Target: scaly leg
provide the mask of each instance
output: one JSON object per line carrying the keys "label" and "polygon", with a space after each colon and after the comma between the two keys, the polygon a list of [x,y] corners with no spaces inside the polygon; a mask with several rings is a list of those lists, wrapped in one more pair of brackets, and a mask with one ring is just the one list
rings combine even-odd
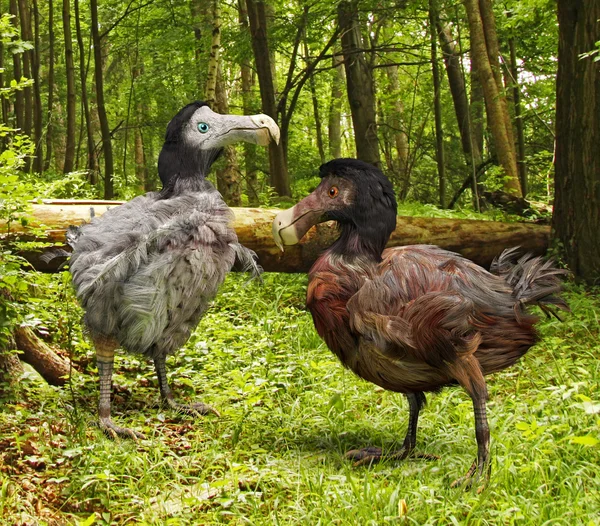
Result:
{"label": "scaly leg", "polygon": [[402,460],[410,456],[418,458],[433,459],[437,459],[437,456],[428,454],[413,453],[416,443],[416,436],[419,413],[426,400],[424,393],[419,392],[415,393],[410,393],[406,395],[409,406],[409,419],[407,432],[402,447],[398,450],[387,455],[384,455],[381,448],[375,447],[369,447],[346,452],[346,458],[354,461],[355,466],[367,465],[387,459],[398,460]]}
{"label": "scaly leg", "polygon": [[477,450],[477,457],[465,475],[452,483],[450,487],[456,487],[464,485],[469,488],[475,483],[483,479],[483,483],[477,490],[482,490],[489,477],[491,469],[489,453],[490,447],[490,433],[486,413],[486,402],[488,397],[487,388],[481,369],[475,358],[471,356],[464,360],[461,368],[463,373],[457,375],[457,379],[469,394],[473,402]]}
{"label": "scaly leg", "polygon": [[166,374],[166,360],[165,356],[160,356],[154,359],[155,367],[159,383],[160,392],[162,400],[170,407],[180,412],[190,414],[194,416],[206,415],[212,413],[218,416],[221,416],[215,409],[208,405],[200,402],[191,404],[183,404],[176,402],[169,386]]}
{"label": "scaly leg", "polygon": [[94,339],[94,345],[96,350],[97,364],[99,375],[100,386],[99,405],[99,426],[109,438],[116,438],[117,436],[135,439],[140,438],[144,438],[144,435],[136,431],[130,429],[117,426],[111,421],[111,403],[112,377],[114,361],[114,352],[118,345],[116,341],[107,338],[99,337]]}

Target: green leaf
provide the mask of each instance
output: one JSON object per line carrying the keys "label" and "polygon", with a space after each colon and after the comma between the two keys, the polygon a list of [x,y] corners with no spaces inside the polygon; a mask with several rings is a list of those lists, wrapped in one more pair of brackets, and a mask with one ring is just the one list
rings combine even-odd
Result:
{"label": "green leaf", "polygon": [[90,526],[95,523],[96,519],[96,515],[93,513],[84,521],[83,522],[79,522],[79,526]]}
{"label": "green leaf", "polygon": [[596,438],[590,435],[585,435],[587,436],[581,436],[573,437],[569,440],[573,443],[579,444],[587,446],[592,447],[598,444],[600,441]]}

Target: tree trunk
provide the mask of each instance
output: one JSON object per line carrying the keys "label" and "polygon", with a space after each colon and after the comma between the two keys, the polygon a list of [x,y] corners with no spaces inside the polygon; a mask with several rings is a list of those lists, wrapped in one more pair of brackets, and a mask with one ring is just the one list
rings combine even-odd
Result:
{"label": "tree trunk", "polygon": [[54,86],[54,63],[55,57],[54,48],[55,40],[54,25],[53,0],[48,0],[48,39],[49,43],[48,54],[48,77],[47,79],[48,85],[46,131],[46,151],[44,163],[44,171],[49,170],[52,157],[52,143],[54,131],[53,120]]}
{"label": "tree trunk", "polygon": [[94,53],[96,93],[96,99],[98,116],[100,123],[102,139],[102,148],[104,155],[104,195],[105,199],[112,199],[114,196],[114,188],[113,181],[114,167],[111,137],[108,120],[105,107],[104,96],[102,53],[99,31],[97,0],[90,0],[92,41],[93,41]]}
{"label": "tree trunk", "polygon": [[63,173],[68,173],[74,171],[75,151],[76,117],[75,71],[74,66],[71,27],[70,0],[63,0],[62,14],[65,46],[65,58],[67,93],[66,106],[67,116],[65,158],[64,158]]}
{"label": "tree trunk", "polygon": [[334,159],[342,157],[341,148],[342,143],[341,126],[342,100],[344,79],[343,60],[342,56],[335,53],[332,58],[333,72],[333,78],[331,82],[331,97],[329,110],[328,129],[329,153],[330,157]]}
{"label": "tree trunk", "polygon": [[22,360],[29,364],[51,385],[61,386],[65,384],[68,378],[70,369],[69,362],[58,354],[35,335],[31,328],[27,327],[17,327],[14,332],[15,343],[18,350],[22,352],[21,356]]}
{"label": "tree trunk", "polygon": [[[459,252],[481,265],[487,266],[503,249],[519,245],[523,251],[538,254],[544,254],[549,243],[550,230],[549,226],[527,223],[505,223],[501,222],[409,217],[399,217],[396,229],[388,243],[388,247],[423,243],[439,245],[443,248]],[[298,246],[286,248],[284,255],[275,245],[271,233],[273,217],[281,210],[257,208],[233,208],[235,217],[233,224],[241,244],[257,252],[261,264],[266,271],[287,272],[306,272],[322,251],[339,235],[339,230],[331,223],[322,224],[311,230]],[[32,205],[32,213],[26,226],[17,221],[12,227],[14,232],[19,232],[22,239],[32,239],[35,235],[34,228],[44,225],[46,235],[43,240],[56,243],[64,243],[66,230],[71,225],[90,221],[92,212],[96,218],[120,202],[108,201],[51,201],[56,204]],[[40,260],[40,253],[22,254],[38,269],[55,271],[61,262],[60,258],[46,263]]]}
{"label": "tree trunk", "polygon": [[[325,163],[325,154],[322,130],[322,124],[320,116],[318,100],[314,75],[311,75],[309,81],[309,86],[311,95],[313,110],[316,142],[321,164]],[[308,44],[305,34],[304,41],[304,46],[305,62],[307,66],[310,62],[310,53]]]}
{"label": "tree trunk", "polygon": [[216,89],[220,59],[221,39],[221,24],[219,0],[210,0],[211,21],[212,31],[211,46],[207,74],[205,101],[212,106],[216,100]]}
{"label": "tree trunk", "polygon": [[599,64],[593,57],[579,58],[583,54],[594,50],[600,29],[600,2],[583,0],[558,0],[559,35],[556,116],[555,200],[553,222],[553,235],[562,244],[569,267],[577,277],[591,284],[600,284],[600,190],[600,158],[597,153],[600,142],[600,73]]}
{"label": "tree trunk", "polygon": [[[224,148],[224,155],[225,167],[217,169],[216,173],[218,190],[222,195],[227,204],[231,206],[241,206],[241,195],[240,174],[235,146],[229,145]],[[216,110],[220,113],[225,114],[229,114],[229,107],[227,98],[226,85],[221,66],[219,63],[217,70],[216,97]]]}
{"label": "tree trunk", "polygon": [[460,61],[460,56],[454,45],[449,25],[444,27],[437,16],[436,25],[444,57],[445,65],[461,138],[461,143],[466,161],[469,167],[476,166],[481,163],[481,152],[478,142],[472,135],[471,129],[469,105],[466,88],[462,72]]}
{"label": "tree trunk", "polygon": [[521,99],[518,78],[518,71],[515,44],[515,39],[510,37],[509,42],[511,82],[512,86],[515,117],[515,122],[517,133],[517,159],[519,175],[523,196],[526,197],[528,188],[527,179],[527,169],[525,148],[524,129],[522,116]]}
{"label": "tree trunk", "polygon": [[409,145],[408,136],[405,130],[403,122],[404,108],[400,95],[400,85],[397,65],[390,65],[386,70],[391,90],[394,96],[391,110],[389,113],[389,124],[392,129],[397,154],[396,158],[397,160],[395,168],[398,174],[399,184],[401,187],[408,184],[406,180],[410,177],[409,172]]}
{"label": "tree trunk", "polygon": [[[258,173],[256,155],[256,145],[245,142],[243,143],[246,192],[250,206],[255,206],[259,204],[258,189]],[[240,64],[241,72],[241,81],[243,112],[247,115],[255,113],[252,94],[253,76],[250,62],[247,58],[243,57]],[[239,23],[242,31],[249,35],[248,17],[246,7],[245,0],[238,0]]]}
{"label": "tree trunk", "polygon": [[[475,0],[464,0],[470,27],[471,43],[471,59],[480,79],[485,99],[489,125],[493,138],[499,162],[505,172],[506,177],[504,187],[505,191],[519,195],[521,191],[518,174],[515,149],[512,139],[513,135],[505,97],[502,88],[501,73],[498,66],[497,39],[493,17],[487,10],[488,0],[483,0],[479,3]],[[484,12],[480,12],[480,3],[487,7]],[[490,56],[490,51],[497,54]]]}
{"label": "tree trunk", "polygon": [[42,146],[43,132],[43,112],[41,98],[40,71],[40,56],[41,50],[39,16],[38,0],[34,0],[32,5],[34,22],[34,33],[35,48],[33,51],[33,68],[32,70],[34,82],[33,91],[34,89],[34,135],[35,147],[33,167],[34,172],[41,174],[43,171],[43,150]]}
{"label": "tree trunk", "polygon": [[87,161],[86,166],[89,173],[90,184],[95,185],[97,182],[97,175],[98,171],[97,160],[95,154],[95,149],[91,116],[89,106],[87,90],[87,69],[85,63],[85,52],[80,20],[79,9],[79,0],[74,0],[74,5],[76,24],[76,31],[79,53],[79,65],[80,75],[81,97],[85,122],[87,153]]}
{"label": "tree trunk", "polygon": [[361,49],[363,49],[357,3],[356,0],[341,2],[338,6],[338,22],[342,32],[341,40],[345,64],[347,92],[351,110],[358,159],[365,161],[379,167],[380,163],[379,149],[376,126],[375,97],[372,73]]}
{"label": "tree trunk", "polygon": [[[25,110],[24,106],[25,102],[23,90],[17,90],[14,95],[15,99],[14,105],[15,121],[16,128],[24,131],[25,119]],[[21,53],[13,53],[13,78],[19,81],[23,76],[21,57]],[[19,29],[18,21],[19,9],[17,0],[10,0],[9,5],[9,12],[13,17],[12,22],[15,28]]]}
{"label": "tree trunk", "polygon": [[431,49],[431,55],[432,73],[434,93],[434,112],[436,143],[436,158],[438,174],[440,208],[445,208],[446,204],[446,185],[445,162],[442,120],[441,95],[439,68],[437,54],[437,27],[438,14],[436,0],[429,0],[429,18]]}
{"label": "tree trunk", "polygon": [[205,55],[203,47],[202,35],[205,18],[203,15],[206,11],[203,0],[190,0],[190,10],[194,35],[194,60],[196,83],[196,89],[197,93],[201,94],[205,93],[206,86],[205,63]]}
{"label": "tree trunk", "polygon": [[[24,115],[23,130],[28,137],[32,137],[33,121],[33,91],[31,86],[28,86],[23,89],[24,107]],[[21,29],[21,39],[28,42],[32,42],[33,38],[31,27],[31,19],[27,2],[26,0],[18,0],[19,17]],[[28,79],[32,79],[32,61],[33,50],[25,50],[22,54],[23,76]],[[29,173],[30,161],[28,157],[24,170]]]}
{"label": "tree trunk", "polygon": [[[277,122],[278,116],[270,49],[267,37],[267,28],[264,2],[255,0],[246,0],[247,11],[257,74],[259,82],[263,111]],[[282,131],[280,144],[278,145],[273,142],[269,143],[269,154],[270,176],[271,185],[280,196],[291,196],[291,191],[285,150],[287,139]]]}

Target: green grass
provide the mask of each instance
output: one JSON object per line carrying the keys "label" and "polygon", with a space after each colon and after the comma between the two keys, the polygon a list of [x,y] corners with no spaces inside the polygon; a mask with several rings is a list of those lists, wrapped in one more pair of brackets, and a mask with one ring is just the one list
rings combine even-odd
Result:
{"label": "green grass", "polygon": [[[315,334],[310,315],[304,309],[305,276],[267,274],[263,285],[246,282],[244,276],[232,275],[185,349],[168,360],[169,375],[179,400],[199,399],[215,406],[223,416],[194,419],[159,408],[155,377],[150,363],[121,354],[116,363],[114,421],[144,432],[148,438],[139,442],[107,440],[95,426],[97,394],[96,375],[77,375],[66,389],[47,387],[32,371],[25,374],[17,395],[0,394],[0,524],[233,524],[238,525],[527,524],[600,524],[600,410],[597,294],[577,288],[567,293],[573,312],[564,322],[544,321],[540,327],[545,338],[513,368],[489,378],[493,465],[490,482],[482,493],[449,488],[450,482],[467,470],[476,453],[471,402],[460,388],[450,388],[429,396],[419,425],[418,450],[441,456],[438,461],[412,460],[385,463],[367,468],[355,468],[343,458],[345,450],[370,444],[396,448],[404,437],[408,412],[404,397],[378,389],[346,372]],[[69,328],[79,315],[68,296],[47,313],[47,302],[38,307],[37,319],[60,333],[63,347],[72,341],[77,361],[93,357],[88,344]],[[55,279],[46,285],[65,290]],[[93,372],[93,358],[87,368]]]}

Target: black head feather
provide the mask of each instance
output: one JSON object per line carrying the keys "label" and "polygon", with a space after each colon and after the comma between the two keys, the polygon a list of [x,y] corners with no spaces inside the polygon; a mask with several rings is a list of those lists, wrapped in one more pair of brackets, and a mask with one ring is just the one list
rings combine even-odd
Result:
{"label": "black head feather", "polygon": [[341,225],[342,233],[340,239],[341,245],[346,244],[342,249],[347,250],[352,249],[351,244],[356,243],[355,238],[360,238],[362,246],[379,257],[396,226],[397,204],[392,184],[378,168],[368,163],[355,159],[343,158],[330,161],[320,166],[320,177],[324,178],[329,176],[343,179],[349,181],[354,188],[354,196],[351,203],[345,207],[328,210],[326,214],[328,219],[337,221]]}
{"label": "black head feather", "polygon": [[183,139],[183,132],[186,125],[198,109],[209,104],[201,101],[196,101],[186,105],[173,117],[167,126],[165,141],[158,160],[158,173],[163,186],[163,197],[169,197],[174,191],[175,181],[184,188],[188,186],[194,186],[202,183],[198,176],[203,177],[221,153],[223,149],[201,151],[196,148],[189,148]]}

